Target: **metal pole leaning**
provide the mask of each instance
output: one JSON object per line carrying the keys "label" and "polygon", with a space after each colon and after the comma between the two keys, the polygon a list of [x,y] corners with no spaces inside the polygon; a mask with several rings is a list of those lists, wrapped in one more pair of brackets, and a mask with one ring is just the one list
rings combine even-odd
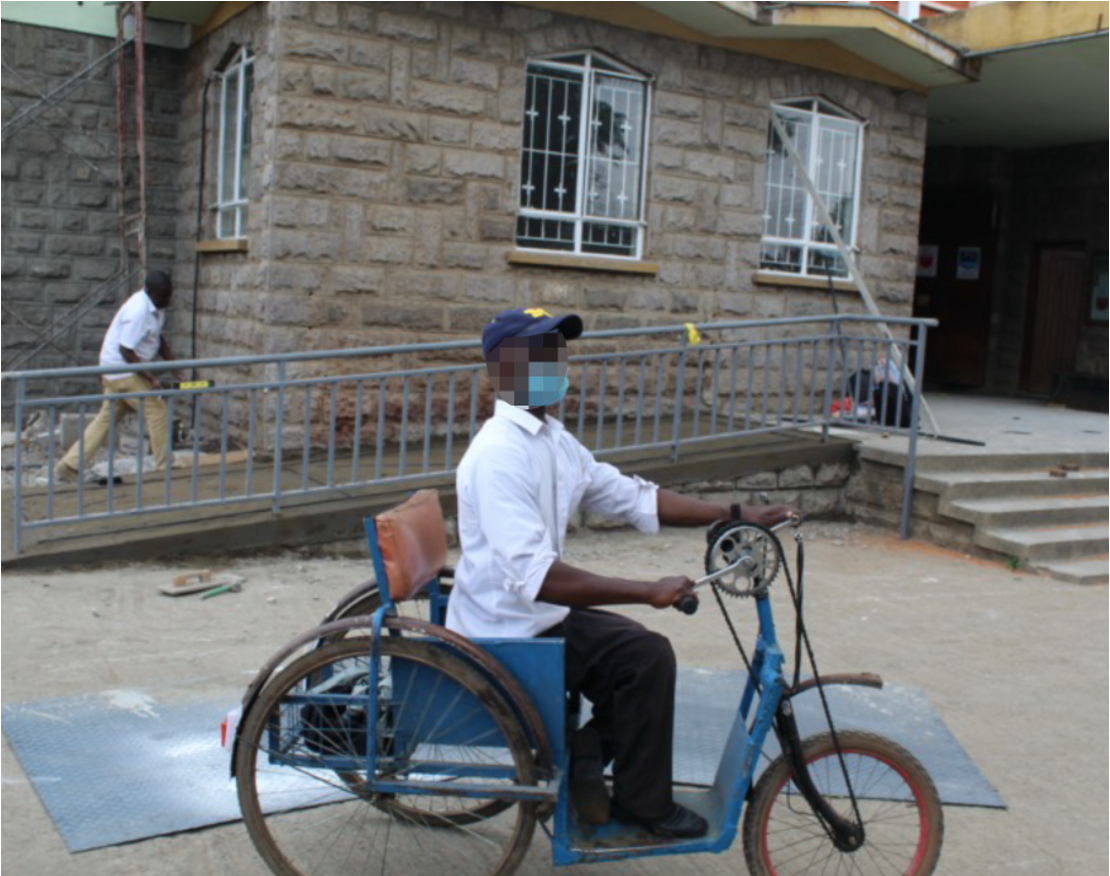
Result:
{"label": "metal pole leaning", "polygon": [[[867,309],[875,316],[882,316],[871,294],[852,252],[843,239],[822,198],[799,155],[789,134],[779,118],[772,111],[771,116],[772,126],[783,143],[789,156],[818,212],[822,223],[831,236],[855,283]],[[920,396],[919,385],[908,372],[904,363],[899,355],[897,364],[901,372],[905,375],[909,388],[916,396]],[[932,425],[934,432],[939,433],[940,429],[927,404],[921,398],[921,403]],[[886,322],[879,322],[880,330],[891,340],[895,340]]]}

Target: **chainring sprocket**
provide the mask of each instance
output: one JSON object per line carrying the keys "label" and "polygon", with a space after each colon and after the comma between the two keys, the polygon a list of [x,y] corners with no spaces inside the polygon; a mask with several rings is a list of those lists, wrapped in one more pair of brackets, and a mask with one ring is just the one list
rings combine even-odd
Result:
{"label": "chainring sprocket", "polygon": [[712,585],[719,590],[732,596],[746,595],[754,588],[765,587],[771,583],[779,570],[780,560],[780,550],[777,538],[771,531],[754,524],[737,522],[720,531],[707,548],[705,559],[706,574],[711,574],[741,561],[737,569],[718,578]]}

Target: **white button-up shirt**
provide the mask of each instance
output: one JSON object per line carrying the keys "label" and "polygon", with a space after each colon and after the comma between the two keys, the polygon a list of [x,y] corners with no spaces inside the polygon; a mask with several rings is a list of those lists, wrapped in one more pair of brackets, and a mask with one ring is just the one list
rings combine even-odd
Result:
{"label": "white button-up shirt", "polygon": [[658,532],[657,486],[638,477],[623,476],[614,466],[600,462],[558,421],[548,416],[543,422],[524,409],[497,400],[494,415],[483,426],[460,462],[457,474],[458,527],[462,551],[449,604],[447,627],[470,637],[531,637],[563,621],[569,608],[536,600],[551,565],[562,556],[569,519],[579,508],[624,521],[645,532]]}
{"label": "white button-up shirt", "polygon": [[[142,288],[130,296],[115,315],[105,335],[100,352],[99,365],[104,366],[129,364],[119,351],[122,345],[134,352],[142,362],[149,362],[155,359],[159,350],[162,331],[166,314],[157,308]],[[133,373],[116,373],[104,375],[105,379],[116,380],[132,376]]]}

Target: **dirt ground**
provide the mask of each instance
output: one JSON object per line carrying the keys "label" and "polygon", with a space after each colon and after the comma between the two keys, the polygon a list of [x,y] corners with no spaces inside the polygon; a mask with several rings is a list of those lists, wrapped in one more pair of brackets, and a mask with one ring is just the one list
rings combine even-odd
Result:
{"label": "dirt ground", "polygon": [[[1108,762],[1108,588],[1062,584],[916,543],[900,543],[889,533],[841,524],[806,526],[808,621],[822,672],[873,670],[890,682],[920,687],[1010,808],[1001,810],[946,806],[946,838],[938,873],[1097,876],[1107,874]],[[243,592],[206,600],[162,597],[156,589],[189,566],[140,565],[3,575],[2,698],[5,703],[116,690],[139,692],[155,700],[185,691],[234,704],[254,671],[274,648],[314,623],[348,587],[371,576],[368,559],[353,555],[309,556],[292,553],[223,562],[247,577]],[[60,876],[204,876],[229,873],[264,876],[267,872],[240,823],[73,855],[69,854],[5,739],[2,764],[3,873]],[[568,560],[599,571],[644,577],[683,572],[696,577],[702,568],[703,538],[701,532],[671,530],[652,538],[624,531],[586,532],[572,539]],[[706,604],[697,616],[630,608],[632,613],[671,637],[684,665],[734,667],[738,659],[715,607]],[[600,874],[744,874],[743,853],[737,845],[725,855],[621,862],[571,869]],[[531,875],[552,872],[548,842],[539,833],[520,873]]]}

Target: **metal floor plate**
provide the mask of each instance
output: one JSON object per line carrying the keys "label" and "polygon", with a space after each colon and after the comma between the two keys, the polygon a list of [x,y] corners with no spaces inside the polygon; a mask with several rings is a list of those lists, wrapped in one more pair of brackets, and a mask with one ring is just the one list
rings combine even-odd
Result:
{"label": "metal floor plate", "polygon": [[[219,722],[236,700],[232,696],[226,703],[158,701],[139,691],[111,691],[100,694],[3,705],[3,731],[70,852],[82,851],[238,820],[239,814],[235,784],[228,774],[228,754],[219,746]],[[873,730],[894,739],[913,752],[930,771],[945,803],[997,807],[1005,805],[919,690],[890,685],[881,691],[864,688],[828,688],[827,693],[839,726]],[[710,784],[739,699],[741,675],[736,672],[682,669],[679,675],[676,727],[675,781],[690,784]],[[821,732],[823,721],[817,694],[806,694],[795,702],[803,734]]]}
{"label": "metal floor plate", "polygon": [[[845,686],[826,686],[825,693],[837,728],[852,728],[884,735],[910,751],[928,770],[944,804],[1006,808],[999,794],[985,777],[920,690],[911,687],[887,684],[883,689]],[[679,673],[676,701],[675,756],[674,770],[677,781],[700,785],[711,785],[725,740],[738,707],[744,677],[741,672],[683,668]],[[818,693],[810,691],[793,700],[801,737],[828,731]],[[780,751],[772,732],[767,741],[756,778]]]}

